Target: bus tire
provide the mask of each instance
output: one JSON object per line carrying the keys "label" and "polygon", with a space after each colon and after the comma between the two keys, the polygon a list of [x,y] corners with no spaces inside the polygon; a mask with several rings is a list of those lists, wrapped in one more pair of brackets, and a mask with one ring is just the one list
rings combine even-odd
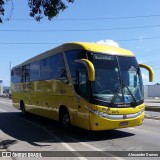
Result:
{"label": "bus tire", "polygon": [[70,116],[68,110],[66,108],[62,107],[61,109],[60,107],[60,122],[63,128],[67,130],[70,130],[71,129]]}
{"label": "bus tire", "polygon": [[20,108],[22,112],[22,115],[25,116],[27,115],[25,108],[25,105],[23,101],[21,99],[20,104]]}

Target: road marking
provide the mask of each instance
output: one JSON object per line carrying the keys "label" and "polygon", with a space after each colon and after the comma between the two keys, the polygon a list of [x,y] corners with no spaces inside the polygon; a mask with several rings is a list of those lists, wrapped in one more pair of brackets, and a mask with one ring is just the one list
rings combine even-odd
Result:
{"label": "road marking", "polygon": [[9,100],[5,99],[1,99],[0,97],[0,101],[6,103],[11,103],[13,101],[11,100],[7,99]]}
{"label": "road marking", "polygon": [[137,128],[131,127],[127,128],[131,130],[133,130]]}
{"label": "road marking", "polygon": [[4,112],[8,112],[7,111],[0,109],[0,111]]}
{"label": "road marking", "polygon": [[[79,142],[81,144],[89,148],[90,149],[94,151],[100,151],[103,152],[104,155],[106,155],[107,157],[112,157],[113,159],[116,159],[116,160],[125,160],[126,159],[120,158],[120,157],[115,157],[114,155],[108,152],[107,154],[105,151],[84,142],[80,142],[73,138],[68,136],[65,136],[73,140],[72,141]],[[104,151],[104,152],[103,151]],[[98,157],[97,158],[98,158]]]}
{"label": "road marking", "polygon": [[[81,160],[87,160],[87,158],[83,157],[80,153],[76,152],[76,150],[66,143],[62,142],[62,140],[50,132],[48,131],[50,130],[48,130],[44,127],[35,123],[30,121],[31,120],[27,120],[19,117],[18,118],[22,119],[28,123],[28,122],[32,124],[33,125],[35,125],[39,127],[49,134],[50,135],[55,139],[61,143],[67,150],[73,152],[74,156],[75,154],[77,158]],[[0,109],[0,111],[4,112],[8,112],[7,111]],[[4,102],[2,103],[6,103],[8,102]],[[13,113],[12,115],[14,116]]]}
{"label": "road marking", "polygon": [[[76,151],[76,150],[66,143],[62,142],[61,143],[62,145],[70,151],[74,153],[77,157],[78,158],[81,160],[87,160],[87,158],[83,157],[81,157],[83,156]],[[60,140],[58,137],[57,138]],[[55,135],[54,134],[54,136],[55,136]]]}
{"label": "road marking", "polygon": [[[42,129],[50,135],[52,136],[50,137],[52,137],[61,143],[67,150],[72,152],[78,159],[83,160],[89,160],[87,158],[83,157],[80,153],[76,152],[76,150],[66,143],[62,142],[62,140],[48,130],[44,127],[33,122],[32,122],[29,120],[22,118],[21,118],[17,116],[16,117],[25,121],[28,123],[28,122],[32,124],[33,125],[40,127]],[[4,112],[8,112],[7,111],[0,109],[0,111]],[[12,114],[10,114],[13,116],[16,116]]]}
{"label": "road marking", "polygon": [[52,133],[47,129],[44,127],[40,125],[35,124],[35,123],[28,120],[25,121],[28,121],[34,125],[39,126],[41,128],[55,139],[61,143],[65,148],[67,148],[68,151],[70,151],[75,155],[76,155],[77,158],[81,160],[87,160],[87,158],[83,157],[80,153],[76,152],[76,150],[66,143],[65,142],[61,142],[63,141],[58,137]]}
{"label": "road marking", "polygon": [[[60,144],[66,148],[67,150],[72,152],[76,157],[74,158],[77,158],[81,160],[88,160],[88,159],[84,157],[68,144],[64,142],[58,137],[52,133],[47,129],[44,127],[29,120],[22,118],[19,117],[13,114],[10,115],[15,116],[20,119],[28,123],[28,122],[33,125],[40,128],[46,132],[52,137],[56,140],[60,142]],[[6,111],[2,110],[4,111],[2,112],[8,112]]]}

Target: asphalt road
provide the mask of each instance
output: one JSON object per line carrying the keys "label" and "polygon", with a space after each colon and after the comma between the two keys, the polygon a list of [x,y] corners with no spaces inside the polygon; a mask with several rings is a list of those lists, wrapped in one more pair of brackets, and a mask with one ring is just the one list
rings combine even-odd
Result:
{"label": "asphalt road", "polygon": [[[122,129],[112,130],[108,131],[92,132],[86,131],[78,128],[74,128],[70,131],[66,131],[62,129],[58,122],[31,115],[24,117],[21,114],[21,112],[12,107],[11,100],[0,99],[0,151],[11,151],[18,154],[14,154],[15,157],[11,158],[0,158],[1,159],[11,159],[18,160],[22,159],[21,156],[25,156],[32,151],[37,153],[37,156],[46,155],[51,157],[33,158],[22,158],[25,159],[45,159],[43,160],[52,159],[79,159],[83,160],[92,159],[116,159],[120,160],[127,159],[148,159],[146,160],[155,159],[159,160],[159,157],[141,157],[140,155],[137,157],[133,157],[123,156],[131,153],[135,154],[141,152],[146,154],[149,153],[156,155],[157,153],[160,157],[160,120],[151,119],[145,118],[144,124],[141,126]],[[58,151],[56,152],[45,152],[43,151]],[[73,155],[70,157],[66,157],[70,154]],[[115,152],[105,152],[107,151],[117,151]],[[89,151],[87,152],[79,152],[81,151]],[[88,154],[87,157],[84,155]],[[24,152],[22,155],[22,151]]]}

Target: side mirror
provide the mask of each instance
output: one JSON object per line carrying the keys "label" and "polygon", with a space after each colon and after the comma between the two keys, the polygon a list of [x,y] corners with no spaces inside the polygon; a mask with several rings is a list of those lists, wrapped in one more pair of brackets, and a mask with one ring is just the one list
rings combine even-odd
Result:
{"label": "side mirror", "polygon": [[86,66],[88,73],[88,78],[90,81],[94,81],[95,79],[95,71],[94,66],[92,62],[86,59],[79,59],[75,60],[75,62],[83,64]]}
{"label": "side mirror", "polygon": [[148,70],[149,74],[149,81],[152,82],[154,78],[154,73],[153,69],[149,66],[144,64],[139,64],[140,69],[141,68],[145,68],[144,69]]}

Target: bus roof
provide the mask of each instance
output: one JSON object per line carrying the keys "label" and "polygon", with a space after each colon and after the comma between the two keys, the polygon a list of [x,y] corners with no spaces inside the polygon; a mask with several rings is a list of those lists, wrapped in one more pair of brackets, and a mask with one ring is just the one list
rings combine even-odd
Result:
{"label": "bus roof", "polygon": [[97,43],[80,42],[74,42],[72,43],[65,43],[64,46],[66,47],[63,47],[67,50],[70,49],[74,48],[72,49],[77,49],[77,47],[79,47],[85,50],[94,52],[107,53],[105,54],[115,55],[130,56],[134,56],[134,55],[131,51],[117,47],[109,45]]}
{"label": "bus roof", "polygon": [[93,52],[97,52],[107,54],[113,55],[130,56],[134,56],[134,54],[130,51],[121,48],[108,45],[96,43],[80,42],[72,42],[68,43],[65,43],[57,47],[42,53],[18,65],[12,68],[15,68],[32,63],[32,62],[37,61],[44,58],[55,54],[58,53],[69,50],[77,49],[81,49]]}

